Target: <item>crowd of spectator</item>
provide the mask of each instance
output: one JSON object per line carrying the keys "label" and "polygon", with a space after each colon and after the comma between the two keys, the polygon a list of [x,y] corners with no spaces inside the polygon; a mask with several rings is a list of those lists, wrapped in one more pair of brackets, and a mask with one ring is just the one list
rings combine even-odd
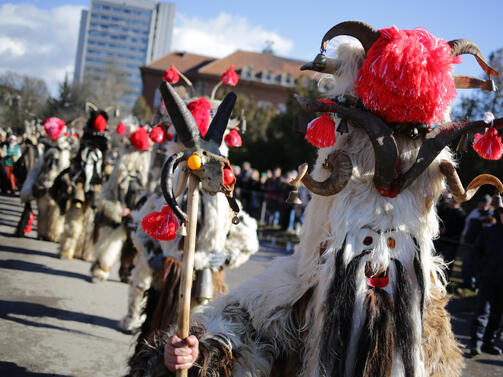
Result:
{"label": "crowd of spectator", "polygon": [[240,166],[233,166],[234,173],[237,178],[235,193],[236,197],[241,201],[244,210],[264,225],[278,226],[283,230],[297,230],[302,222],[305,205],[309,199],[309,195],[307,190],[302,188],[298,191],[303,204],[299,205],[294,205],[286,202],[290,192],[294,189],[290,182],[297,176],[297,172],[293,170],[283,175],[280,166],[264,172],[252,168],[250,162],[245,162]]}

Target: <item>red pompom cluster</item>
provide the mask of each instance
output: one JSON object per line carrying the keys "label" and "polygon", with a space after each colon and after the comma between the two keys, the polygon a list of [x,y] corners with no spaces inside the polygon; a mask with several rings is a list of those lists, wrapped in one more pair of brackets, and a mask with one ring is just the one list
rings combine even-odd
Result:
{"label": "red pompom cluster", "polygon": [[401,30],[394,27],[379,30],[381,36],[370,48],[359,72],[356,83],[356,91],[365,106],[388,122],[430,124],[441,121],[445,111],[457,94],[454,82],[450,74],[453,64],[460,63],[460,58],[451,56],[451,49],[445,40],[435,38],[425,29]]}
{"label": "red pompom cluster", "polygon": [[94,120],[93,125],[93,127],[96,131],[101,132],[105,131],[107,125],[107,121],[103,115],[99,114]]}
{"label": "red pompom cluster", "polygon": [[49,138],[53,140],[57,140],[61,134],[66,124],[64,121],[56,117],[52,117],[45,120],[43,125],[46,132]]}
{"label": "red pompom cluster", "polygon": [[120,135],[122,136],[123,135],[126,133],[126,127],[124,123],[122,122],[121,122],[117,125],[116,130],[116,132]]}
{"label": "red pompom cluster", "polygon": [[305,138],[309,142],[316,147],[321,148],[328,147],[334,145],[336,140],[335,133],[335,123],[332,119],[329,113],[324,113],[319,117],[314,119],[308,124],[306,133]]}
{"label": "red pompom cluster", "polygon": [[137,130],[130,135],[130,141],[134,148],[138,150],[143,151],[147,150],[150,145],[149,141],[149,137],[144,127],[139,127],[138,130]]}
{"label": "red pompom cluster", "polygon": [[486,129],[485,134],[476,134],[474,138],[473,148],[482,158],[490,160],[498,160],[502,157],[503,153],[503,145],[500,137],[498,137],[498,131],[493,127]]}
{"label": "red pompom cluster", "polygon": [[149,135],[151,140],[155,143],[160,144],[158,143],[163,143],[166,139],[166,134],[162,126],[158,125],[151,130],[150,135]]}
{"label": "red pompom cluster", "polygon": [[188,108],[194,118],[203,138],[207,132],[210,119],[211,104],[203,97],[202,97],[192,102],[187,105]]}
{"label": "red pompom cluster", "polygon": [[239,80],[239,76],[237,74],[234,70],[234,66],[232,64],[229,69],[221,75],[221,81],[226,85],[231,86],[235,86],[237,85]]}
{"label": "red pompom cluster", "polygon": [[162,79],[170,84],[175,84],[179,81],[180,77],[177,69],[172,65],[171,66],[171,67],[164,72],[162,76]]}
{"label": "red pompom cluster", "polygon": [[164,206],[160,212],[153,212],[144,217],[141,222],[142,228],[146,234],[155,239],[162,241],[168,241],[172,240],[176,237],[176,233],[179,227],[178,220],[169,206]]}
{"label": "red pompom cluster", "polygon": [[242,145],[242,139],[236,128],[235,128],[229,132],[224,138],[225,144],[229,147],[241,147]]}

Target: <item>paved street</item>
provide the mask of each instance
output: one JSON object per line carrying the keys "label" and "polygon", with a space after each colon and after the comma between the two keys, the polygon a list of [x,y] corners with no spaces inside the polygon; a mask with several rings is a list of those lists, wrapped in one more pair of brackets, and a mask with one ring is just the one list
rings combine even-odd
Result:
{"label": "paved street", "polygon": [[[97,284],[89,283],[89,263],[78,260],[67,261],[57,258],[57,244],[36,240],[36,226],[29,238],[15,238],[11,236],[22,210],[19,198],[0,196],[0,333],[0,376],[83,376],[122,376],[125,372],[126,360],[132,350],[131,337],[117,330],[117,321],[126,313],[127,297],[127,285],[119,282],[116,270],[109,282]],[[261,251],[242,267],[227,273],[227,281],[230,288],[263,270],[273,257],[287,254],[268,242],[263,242]],[[494,357],[484,354],[474,359],[468,359],[463,377],[501,377],[503,373],[503,356]],[[473,300],[455,300],[450,303],[455,331],[461,343],[467,344]]]}

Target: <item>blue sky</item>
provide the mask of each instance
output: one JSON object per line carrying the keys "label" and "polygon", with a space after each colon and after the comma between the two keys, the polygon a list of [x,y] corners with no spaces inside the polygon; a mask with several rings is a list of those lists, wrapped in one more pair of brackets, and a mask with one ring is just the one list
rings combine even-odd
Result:
{"label": "blue sky", "polygon": [[[459,38],[467,38],[474,41],[486,56],[492,51],[503,46],[503,33],[498,30],[503,20],[503,0],[474,1],[462,0],[453,1],[449,0],[395,1],[302,1],[275,1],[253,0],[244,1],[204,0],[175,1],[177,8],[176,30],[178,48],[183,48],[187,50],[204,49],[203,53],[217,57],[237,48],[252,49],[258,50],[265,45],[265,37],[275,41],[273,47],[280,55],[307,60],[313,58],[318,51],[321,38],[329,28],[339,22],[347,20],[360,20],[368,23],[378,29],[395,25],[402,30],[417,27],[426,27],[433,35],[449,40]],[[89,0],[43,0],[21,1],[0,1],[0,42],[10,37],[4,33],[1,9],[7,4],[22,6],[31,5],[31,11],[51,12],[62,7],[68,12],[68,27],[74,34],[67,36],[75,39],[74,44],[62,42],[59,44],[57,53],[61,55],[61,61],[67,59],[62,70],[71,70],[75,53],[76,40],[73,36],[78,29],[78,9],[89,6]],[[466,56],[460,66],[456,67],[455,72],[476,75],[480,75],[480,70],[472,57]],[[213,33],[223,35],[214,45],[206,40]],[[0,45],[0,71],[8,68],[2,61],[2,48]],[[224,35],[224,30],[230,30],[229,35]],[[24,56],[18,51],[18,60]],[[61,27],[54,32],[61,34]],[[47,35],[46,39],[50,40],[52,35]],[[24,65],[16,63],[17,68]]]}

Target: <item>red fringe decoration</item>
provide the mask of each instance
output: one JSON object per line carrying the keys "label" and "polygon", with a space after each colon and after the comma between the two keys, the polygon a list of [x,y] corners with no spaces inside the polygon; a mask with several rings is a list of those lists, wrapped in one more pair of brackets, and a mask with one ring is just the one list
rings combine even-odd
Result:
{"label": "red fringe decoration", "polygon": [[150,133],[150,138],[153,142],[157,144],[162,143],[166,140],[166,134],[164,130],[161,126],[157,125],[159,126],[154,127]]}
{"label": "red fringe decoration", "polygon": [[118,134],[122,136],[123,135],[126,133],[126,127],[123,122],[120,122],[117,126],[116,131]]}
{"label": "red fringe decoration", "polygon": [[480,157],[490,160],[498,160],[502,157],[503,153],[503,145],[500,137],[498,137],[498,133],[495,128],[491,127],[486,130],[485,134],[476,134],[474,138],[473,147]]}
{"label": "red fringe decoration", "polygon": [[46,132],[49,138],[53,140],[57,140],[61,134],[66,124],[64,121],[56,117],[52,117],[45,120],[43,125]]}
{"label": "red fringe decoration", "polygon": [[100,114],[95,118],[93,123],[93,127],[96,131],[101,132],[105,131],[107,124],[107,120]]}
{"label": "red fringe decoration", "polygon": [[242,139],[235,127],[234,129],[229,132],[224,138],[225,144],[229,147],[241,147],[242,145]]}
{"label": "red fringe decoration", "polygon": [[445,111],[457,94],[453,79],[450,75],[452,64],[460,63],[460,57],[452,57],[450,47],[445,40],[434,38],[426,29],[400,30],[394,27],[379,30],[381,36],[372,46],[367,53],[367,57],[358,73],[356,91],[365,106],[388,122],[429,124],[441,121]]}
{"label": "red fringe decoration", "polygon": [[176,233],[179,227],[178,220],[169,206],[164,206],[160,212],[153,212],[144,217],[141,223],[142,228],[146,234],[155,239],[162,241],[168,241],[172,240],[176,237]]}
{"label": "red fringe decoration", "polygon": [[130,135],[130,141],[134,148],[138,149],[136,150],[144,151],[148,149],[150,145],[148,138],[148,135],[144,127],[139,127],[138,130],[137,130]]}
{"label": "red fringe decoration", "polygon": [[202,138],[206,135],[210,119],[210,115],[211,105],[206,98],[202,97],[188,104],[188,108],[192,114],[200,131]]}
{"label": "red fringe decoration", "polygon": [[319,117],[313,120],[308,124],[306,133],[305,138],[309,142],[316,147],[321,148],[328,147],[334,145],[336,140],[335,133],[335,123],[331,117],[328,113],[324,113]]}
{"label": "red fringe decoration", "polygon": [[221,75],[221,80],[225,85],[232,86],[236,86],[239,80],[239,77],[235,71],[233,65],[231,65],[229,69]]}
{"label": "red fringe decoration", "polygon": [[171,67],[164,72],[162,76],[162,79],[170,84],[175,84],[179,81],[180,77],[177,69],[172,65],[171,66]]}

